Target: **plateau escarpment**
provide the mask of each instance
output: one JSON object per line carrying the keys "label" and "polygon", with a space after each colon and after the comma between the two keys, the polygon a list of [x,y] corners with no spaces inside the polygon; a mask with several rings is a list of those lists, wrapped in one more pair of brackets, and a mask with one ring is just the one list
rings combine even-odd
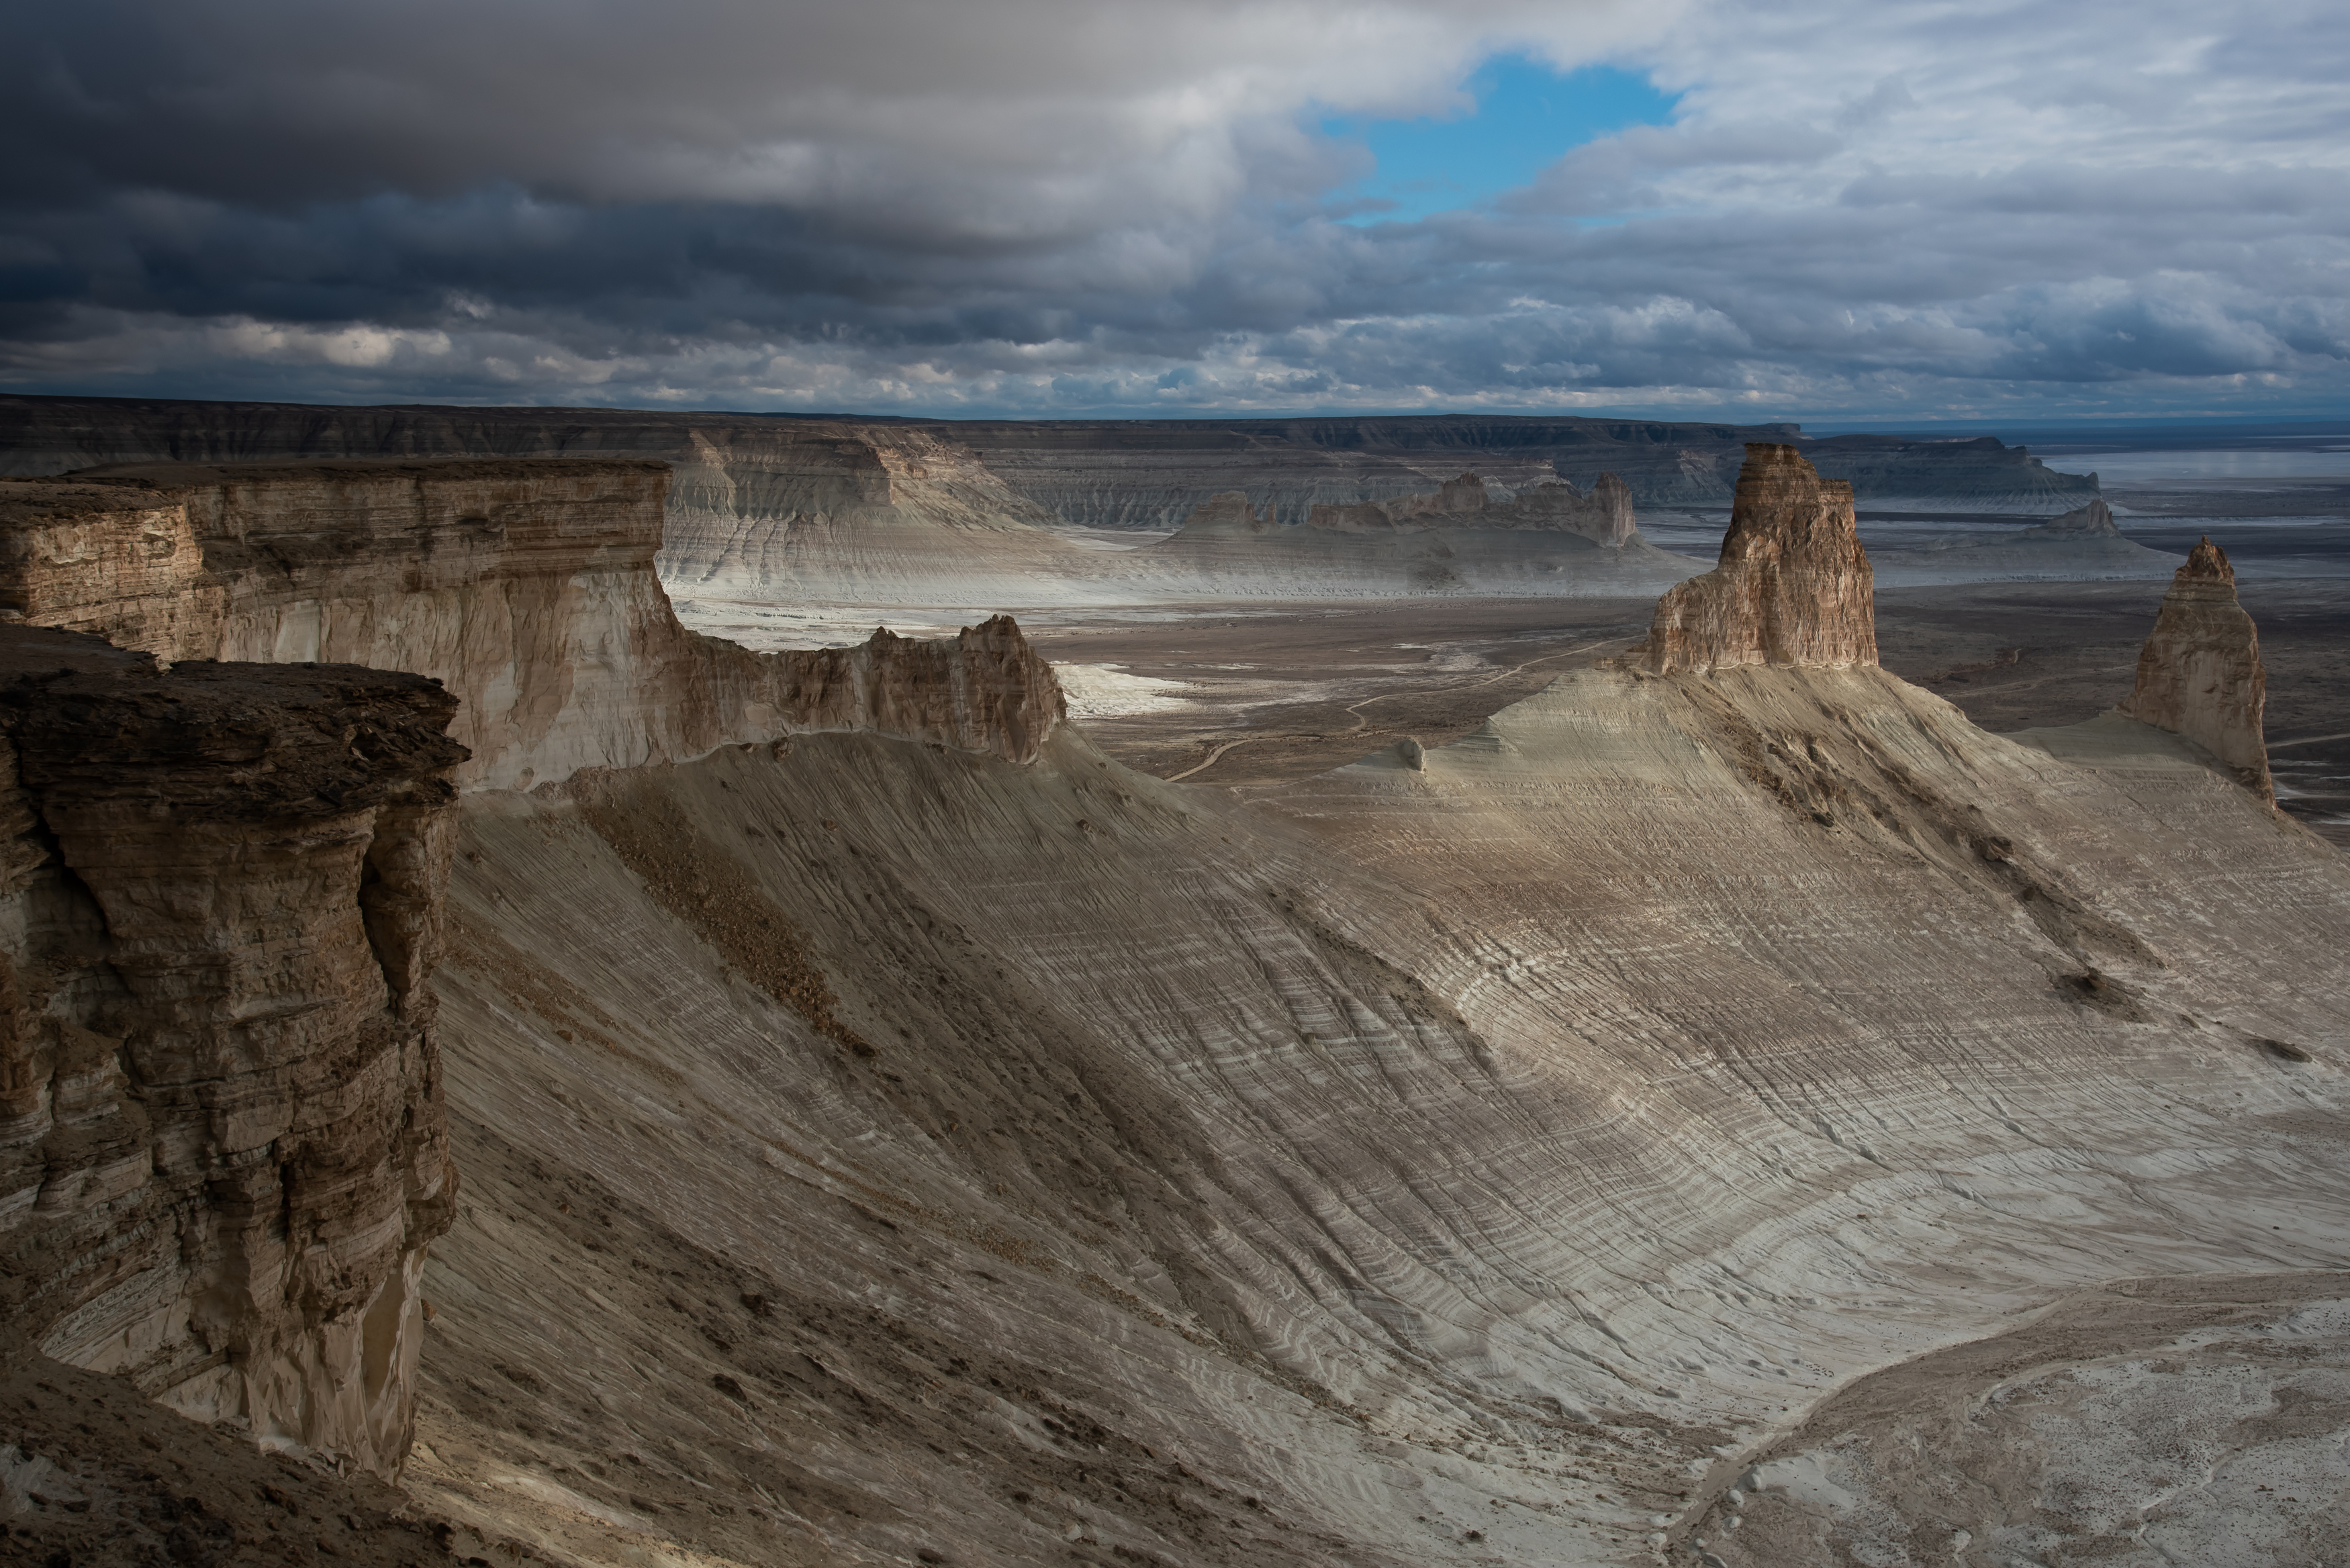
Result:
{"label": "plateau escarpment", "polygon": [[2226,555],[2206,536],[2176,574],[2137,664],[2135,689],[2117,711],[2183,736],[2199,746],[2266,801],[2274,799],[2262,727],[2267,678],[2260,655],[2257,628],[2238,601],[2234,571]]}
{"label": "plateau escarpment", "polygon": [[[1800,1438],[1798,1461],[1753,1483],[1797,1498],[1814,1434],[1804,1418],[1854,1379],[2013,1325],[2071,1291],[2124,1275],[2335,1271],[2350,1261],[2350,1182],[2341,1160],[2350,884],[2340,857],[2217,771],[2189,740],[2135,719],[2002,739],[1875,666],[1868,571],[1846,489],[1768,442],[1751,452],[1716,573],[1667,596],[1646,658],[1574,672],[1453,745],[1393,749],[1317,777],[1248,794],[1184,787],[1123,769],[1061,722],[1057,687],[1007,620],[943,646],[881,638],[860,649],[758,663],[778,730],[525,789],[478,777],[455,804],[456,841],[432,980],[452,1147],[466,1172],[450,1228],[435,1241],[422,1291],[434,1304],[417,1379],[420,1443],[405,1476],[420,1504],[557,1562],[1403,1565],[1699,1562],[1753,1461]],[[2135,1532],[2059,1484],[2029,1514],[2031,1551],[2124,1558]],[[633,589],[596,595],[559,646],[631,648]],[[2321,1401],[2293,1407],[2314,1461],[2338,1469],[2350,1417]],[[132,509],[157,571],[186,569],[169,504]],[[699,690],[638,660],[616,711]],[[444,602],[384,579],[370,614],[393,619]],[[1940,1547],[1904,1494],[1853,1501]],[[1271,520],[1243,497],[1222,509],[1240,548]],[[98,573],[134,598],[142,548]],[[425,669],[456,693],[492,660]],[[122,617],[175,638],[184,618]]]}
{"label": "plateau escarpment", "polygon": [[454,734],[473,753],[456,775],[465,786],[528,787],[590,766],[624,767],[688,757],[731,741],[766,739],[797,729],[891,727],[920,720],[926,738],[1029,753],[1061,714],[1058,689],[1015,633],[973,632],[949,657],[912,652],[884,638],[861,651],[760,655],[682,628],[655,573],[668,471],[656,463],[553,461],[220,467],[155,465],[92,473],[72,483],[0,482],[0,610],[22,624],[89,632],[161,658],[337,661],[431,673],[461,700]]}
{"label": "plateau escarpment", "polygon": [[1513,492],[1560,480],[1589,489],[1606,472],[1621,476],[1640,505],[1714,507],[1728,500],[1746,441],[1801,442],[1825,475],[1847,480],[1865,499],[1931,497],[1969,510],[2033,513],[2056,503],[2074,506],[2098,493],[2095,476],[2056,473],[2025,451],[1986,437],[1959,442],[1865,434],[1807,440],[1794,424],[1747,426],[1598,418],[1443,415],[1251,420],[962,422],[935,428],[977,451],[1006,484],[1067,524],[1110,527],[1171,528],[1217,493],[1238,488],[1283,524],[1304,523],[1314,506],[1382,503],[1415,493],[1467,466]]}
{"label": "plateau escarpment", "polygon": [[423,677],[343,666],[187,662],[160,673],[153,659],[83,636],[0,627],[0,800],[5,918],[0,929],[0,1285],[10,1326],[55,1359],[122,1375],[191,1416],[233,1422],[264,1445],[335,1456],[395,1476],[410,1447],[425,1246],[448,1225],[453,1194],[429,978],[438,955],[462,749],[444,736],[456,702]]}
{"label": "plateau escarpment", "polygon": [[2034,526],[1953,529],[1947,519],[1921,537],[1880,538],[1871,550],[1878,581],[1887,587],[1992,580],[2158,578],[2172,572],[2179,556],[2147,547],[2122,535],[2108,504],[2099,498]]}
{"label": "plateau escarpment", "polygon": [[1104,582],[1176,592],[1299,597],[1385,597],[1463,592],[1532,595],[1647,594],[1694,570],[1697,563],[1650,546],[1637,529],[1630,489],[1615,473],[1602,473],[1587,494],[1564,483],[1543,482],[1497,500],[1478,473],[1465,472],[1434,491],[1343,504],[1315,504],[1300,527],[1279,524],[1274,505],[1254,508],[1244,491],[1220,493],[1191,514],[1176,535],[1154,545],[1103,559],[1095,575]]}
{"label": "plateau escarpment", "polygon": [[1309,512],[1305,525],[1342,532],[1413,531],[1441,527],[1549,530],[1572,534],[1606,547],[1620,547],[1637,536],[1632,492],[1617,474],[1601,473],[1587,495],[1568,483],[1542,483],[1522,490],[1507,501],[1495,502],[1480,475],[1465,472],[1447,482],[1433,494],[1412,494],[1386,501],[1341,505],[1315,504]]}
{"label": "plateau escarpment", "polygon": [[[1513,492],[1560,480],[1588,489],[1605,472],[1620,474],[1641,505],[1716,506],[1729,500],[1745,441],[1801,442],[1825,475],[1851,482],[1863,500],[1929,498],[1972,510],[2044,514],[2095,497],[2095,477],[2053,472],[2024,450],[1992,440],[1925,441],[1880,434],[1804,439],[1798,428],[1596,418],[1461,415],[1263,420],[937,421],[587,409],[555,410],[400,406],[369,408],[0,396],[0,473],[39,477],[106,463],[536,456],[659,459],[678,468],[677,516],[706,537],[680,550],[698,561],[735,537],[752,554],[775,543],[781,520],[826,517],[874,503],[885,471],[897,505],[914,511],[935,504],[951,521],[964,500],[978,502],[993,521],[1170,529],[1217,493],[1239,488],[1284,524],[1304,523],[1313,505],[1381,502],[1417,493],[1468,466]],[[763,520],[765,529],[735,533],[723,519]]]}
{"label": "plateau escarpment", "polygon": [[1876,664],[1872,566],[1857,538],[1851,485],[1822,478],[1795,448],[1758,442],[1749,447],[1739,478],[1731,521],[1716,569],[1679,584],[1662,597],[1643,651],[1646,667],[1659,674],[1746,665],[1851,667]]}
{"label": "plateau escarpment", "polygon": [[[566,796],[475,796],[454,887],[461,951],[442,971],[452,1087],[475,1204],[437,1251],[420,1493],[453,1515],[592,1558],[622,1539],[743,1562],[934,1556],[958,1562],[1365,1563],[1694,1562],[1691,1532],[1802,1413],[1857,1376],[2006,1327],[2070,1290],[2119,1275],[2337,1268],[2350,1254],[2350,1186],[2338,1167],[2350,875],[2176,737],[2136,722],[2012,742],[1860,660],[1589,670],[1498,713],[1481,735],[1238,797],[1135,775],[1062,728],[1028,768],[862,735],[818,735],[582,782]],[[1798,473],[1773,502],[1793,536],[1757,624],[1871,629],[1859,577],[1835,601],[1802,572]],[[2106,1521],[2058,1498],[2040,1521],[2054,1540],[2101,1544]],[[1840,522],[1825,483],[1808,519]]]}

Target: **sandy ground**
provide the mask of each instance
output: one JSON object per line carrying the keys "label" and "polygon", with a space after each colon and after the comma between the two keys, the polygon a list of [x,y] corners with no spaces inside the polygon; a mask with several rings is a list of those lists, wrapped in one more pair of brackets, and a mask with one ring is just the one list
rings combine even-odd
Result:
{"label": "sandy ground", "polygon": [[1677,1524],[1674,1560],[1721,1568],[1806,1565],[2005,1564],[2308,1568],[2340,1563],[2350,1538],[2350,1503],[2340,1459],[2350,1427],[2350,1274],[2316,1272],[2126,1280],[2064,1298],[2017,1329],[1895,1366],[1848,1386],[1771,1449],[1723,1468],[1711,1498]]}
{"label": "sandy ground", "polygon": [[[1257,608],[1139,623],[1107,618],[1031,628],[1045,656],[1069,670],[1078,721],[1111,755],[1158,776],[1238,785],[1283,782],[1347,763],[1407,734],[1434,746],[1474,731],[1489,714],[1538,690],[1559,673],[1617,653],[1644,636],[1652,604],[1645,599],[1448,599]],[[1993,732],[2082,722],[2125,697],[2165,585],[2126,582],[1985,584],[1882,590],[1877,626],[1885,666],[1958,705]],[[2260,625],[2270,674],[2269,735],[2284,806],[2333,840],[2350,847],[2350,577],[2257,577],[2245,580],[2241,597]]]}

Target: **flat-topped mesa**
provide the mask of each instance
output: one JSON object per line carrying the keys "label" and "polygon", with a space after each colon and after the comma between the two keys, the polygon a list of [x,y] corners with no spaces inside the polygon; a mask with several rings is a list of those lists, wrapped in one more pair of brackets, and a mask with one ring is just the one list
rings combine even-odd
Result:
{"label": "flat-topped mesa", "polygon": [[[669,472],[660,462],[532,459],[237,466],[146,465],[46,481],[0,481],[0,620],[87,632],[168,660],[331,661],[414,671],[441,680],[462,703],[452,733],[473,754],[455,773],[461,787],[535,787],[588,767],[626,767],[687,759],[722,745],[816,728],[864,727],[1029,761],[1060,713],[1058,686],[1042,659],[1005,660],[999,647],[1016,627],[951,654],[948,664],[978,660],[958,690],[980,691],[1014,677],[1032,685],[1024,699],[966,708],[910,700],[852,703],[832,692],[819,711],[802,707],[806,655],[759,654],[682,628],[655,572]],[[960,717],[896,731],[893,722],[951,712],[1019,718],[1016,734]]]}
{"label": "flat-topped mesa", "polygon": [[425,677],[346,666],[184,663],[163,674],[154,659],[81,635],[0,626],[0,1312],[50,1357],[131,1377],[143,1391],[202,1419],[234,1421],[264,1445],[337,1455],[395,1477],[411,1440],[425,1245],[449,1227],[453,1194],[430,977],[437,961],[455,824],[451,774],[465,755],[444,733],[457,702]]}
{"label": "flat-topped mesa", "polygon": [[1750,665],[1845,667],[1877,664],[1872,568],[1857,537],[1851,485],[1822,479],[1794,446],[1749,442],[1737,485],[1731,520],[1715,570],[1679,584],[1661,597],[1642,653],[1646,668],[1659,673]]}
{"label": "flat-topped mesa", "polygon": [[2234,572],[2224,552],[2206,536],[2194,548],[2164,597],[2154,628],[2138,659],[2135,690],[2117,711],[2178,734],[2201,747],[2264,800],[2275,800],[2264,744],[2265,670],[2260,656],[2256,625],[2239,602]]}
{"label": "flat-topped mesa", "polygon": [[1346,533],[1383,533],[1453,527],[1563,532],[1575,535],[1607,547],[1621,546],[1635,536],[1637,530],[1631,488],[1616,473],[1601,473],[1587,495],[1567,483],[1544,483],[1522,490],[1507,501],[1493,501],[1480,475],[1466,472],[1443,483],[1438,493],[1347,504],[1316,504],[1308,513],[1307,526]]}

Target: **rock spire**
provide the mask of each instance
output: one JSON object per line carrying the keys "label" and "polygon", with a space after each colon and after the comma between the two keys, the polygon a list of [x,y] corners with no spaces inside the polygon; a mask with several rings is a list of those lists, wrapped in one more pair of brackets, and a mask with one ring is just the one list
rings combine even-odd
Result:
{"label": "rock spire", "polygon": [[2260,657],[2256,625],[2239,603],[2232,567],[2224,552],[2206,536],[2195,546],[2168,591],[2138,661],[2135,691],[2117,709],[2123,714],[2178,733],[2202,747],[2264,800],[2275,799],[2262,737],[2266,671]]}
{"label": "rock spire", "polygon": [[1731,522],[1714,571],[1677,585],[1659,600],[1644,653],[1647,668],[1659,673],[1742,665],[1804,665],[1838,667],[1877,664],[1872,568],[1856,535],[1852,487],[1845,482],[1824,480],[1794,446],[1749,442],[1737,484]]}

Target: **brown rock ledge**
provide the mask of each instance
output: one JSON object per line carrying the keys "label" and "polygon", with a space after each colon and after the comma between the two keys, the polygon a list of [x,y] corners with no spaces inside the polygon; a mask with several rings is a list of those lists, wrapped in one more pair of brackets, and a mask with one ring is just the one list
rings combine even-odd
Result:
{"label": "brown rock ledge", "polygon": [[1679,584],[1660,598],[1643,652],[1647,668],[1658,673],[1749,665],[1848,667],[1877,664],[1872,570],[1856,534],[1852,486],[1845,482],[1823,480],[1794,447],[1751,442],[1737,483],[1731,523],[1714,571]]}
{"label": "brown rock ledge", "polygon": [[151,658],[65,632],[3,626],[0,632],[0,1310],[45,1354],[79,1367],[126,1374],[145,1393],[195,1417],[237,1424],[266,1448],[328,1453],[394,1476],[410,1445],[424,1246],[447,1227],[453,1195],[431,991],[454,827],[452,772],[466,753],[443,734],[457,702],[433,680],[348,666],[183,663],[161,674]]}

